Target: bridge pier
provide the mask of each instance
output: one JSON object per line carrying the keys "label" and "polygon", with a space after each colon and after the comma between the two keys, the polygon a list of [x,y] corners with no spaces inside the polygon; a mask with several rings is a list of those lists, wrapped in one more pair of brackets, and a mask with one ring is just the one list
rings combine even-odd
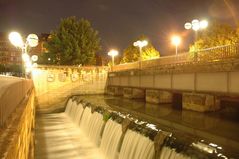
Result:
{"label": "bridge pier", "polygon": [[115,96],[123,96],[123,88],[121,87],[113,86],[111,87],[107,87],[107,94]]}
{"label": "bridge pier", "polygon": [[182,105],[183,109],[191,110],[200,112],[204,112],[215,111],[220,109],[220,102],[219,98],[218,98],[214,95],[198,93],[183,93],[182,101]]}
{"label": "bridge pier", "polygon": [[124,88],[123,91],[123,95],[125,98],[134,99],[145,99],[145,90],[140,88]]}
{"label": "bridge pier", "polygon": [[168,103],[172,103],[172,93],[168,91],[165,91],[153,89],[146,89],[146,92],[145,96],[146,102],[157,104]]}
{"label": "bridge pier", "polygon": [[116,96],[123,96],[124,98],[135,99],[145,99],[146,103],[161,104],[172,103],[172,107],[178,109],[191,110],[199,112],[205,112],[216,111],[220,109],[221,108],[220,104],[220,100],[218,96],[210,94],[202,93],[191,93],[180,91],[182,92],[173,92],[165,90],[142,88],[123,87],[119,86],[108,86],[107,89],[107,94],[108,94]]}

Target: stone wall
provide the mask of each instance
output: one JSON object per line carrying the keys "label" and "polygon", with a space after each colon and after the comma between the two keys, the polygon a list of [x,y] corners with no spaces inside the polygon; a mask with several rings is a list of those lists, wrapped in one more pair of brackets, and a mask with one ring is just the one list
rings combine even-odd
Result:
{"label": "stone wall", "polygon": [[220,109],[220,100],[214,95],[207,94],[193,93],[183,93],[183,97],[182,101],[183,109],[193,110],[195,111],[204,112],[215,111]]}
{"label": "stone wall", "polygon": [[26,95],[26,97],[13,113],[11,115],[8,119],[8,121],[4,128],[3,126],[0,131],[0,158],[13,159],[33,159],[34,157],[34,135],[35,117],[34,96],[35,94],[33,90],[30,94]]}
{"label": "stone wall", "polygon": [[158,104],[165,103],[172,103],[172,93],[168,91],[157,90],[151,89],[146,89],[146,93],[145,98],[146,98],[146,102]]}
{"label": "stone wall", "polygon": [[102,94],[105,92],[105,88],[107,80],[108,72],[108,67],[81,67],[59,66],[39,66],[38,68],[34,69],[32,73],[32,77],[36,91],[36,97],[37,103],[36,101],[37,110],[43,112],[50,112],[59,109],[63,108],[67,98],[72,95],[79,94]]}

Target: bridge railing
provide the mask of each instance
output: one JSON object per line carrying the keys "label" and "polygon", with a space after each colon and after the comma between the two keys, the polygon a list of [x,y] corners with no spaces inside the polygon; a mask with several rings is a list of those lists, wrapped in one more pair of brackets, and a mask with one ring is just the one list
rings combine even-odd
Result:
{"label": "bridge railing", "polygon": [[234,58],[238,58],[239,56],[239,45],[224,45],[226,46],[221,46],[213,48],[206,49],[195,52],[194,57],[194,61],[207,61],[205,62],[212,61],[218,61],[228,59]]}
{"label": "bridge railing", "polygon": [[239,45],[223,45],[225,46],[220,46],[212,48],[200,50],[199,51],[183,53],[176,55],[162,57],[154,59],[146,60],[142,61],[140,65],[140,62],[136,62],[124,64],[117,65],[113,67],[113,71],[119,71],[133,69],[141,69],[154,67],[166,65],[172,65],[179,64],[192,63],[207,62],[220,61],[228,59],[232,59],[239,58]]}

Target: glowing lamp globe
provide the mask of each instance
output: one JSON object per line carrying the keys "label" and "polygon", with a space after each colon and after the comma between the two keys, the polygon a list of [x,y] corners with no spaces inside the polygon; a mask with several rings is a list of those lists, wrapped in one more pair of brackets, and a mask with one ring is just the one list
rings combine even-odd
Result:
{"label": "glowing lamp globe", "polygon": [[207,28],[208,24],[208,21],[207,20],[204,20],[200,21],[200,28],[204,29]]}
{"label": "glowing lamp globe", "polygon": [[23,45],[23,41],[21,35],[17,32],[11,32],[8,37],[10,41],[14,46],[19,47],[23,47],[24,43]]}
{"label": "glowing lamp globe", "polygon": [[36,47],[38,44],[38,36],[35,34],[29,34],[27,38],[28,45],[31,47]]}
{"label": "glowing lamp globe", "polygon": [[23,53],[25,54],[22,54],[22,58],[24,62],[26,62],[30,61],[30,57],[27,53]]}
{"label": "glowing lamp globe", "polygon": [[199,20],[195,19],[192,21],[192,28],[194,31],[198,31],[200,28],[200,24]]}
{"label": "glowing lamp globe", "polygon": [[185,22],[184,28],[188,30],[192,28],[192,24],[188,22],[186,24]]}
{"label": "glowing lamp globe", "polygon": [[31,58],[33,62],[34,60],[34,62],[38,60],[38,56],[37,55],[33,55]]}
{"label": "glowing lamp globe", "polygon": [[178,46],[181,42],[181,38],[179,36],[175,35],[176,36],[173,36],[171,40],[172,40],[172,44],[176,46]]}
{"label": "glowing lamp globe", "polygon": [[117,56],[118,55],[118,51],[113,49],[109,51],[108,54],[110,56]]}

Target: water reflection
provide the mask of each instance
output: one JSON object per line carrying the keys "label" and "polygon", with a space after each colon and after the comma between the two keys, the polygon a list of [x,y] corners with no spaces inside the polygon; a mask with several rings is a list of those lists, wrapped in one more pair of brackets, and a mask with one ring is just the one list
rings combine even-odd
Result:
{"label": "water reflection", "polygon": [[[203,136],[208,136],[208,139],[212,137],[209,135],[214,135],[225,138],[234,142],[239,142],[239,136],[238,138],[239,130],[239,123],[238,116],[239,112],[237,107],[232,107],[234,108],[227,107],[221,110],[216,112],[206,113],[202,113],[186,110],[175,109],[169,104],[152,104],[146,103],[142,100],[134,100],[126,99],[122,97],[104,96],[87,96],[83,97],[91,102],[109,106],[113,108],[117,108],[117,109],[130,112],[134,112],[138,114],[142,114],[145,117],[149,117],[150,120],[154,119],[154,122],[158,123],[162,125],[167,124],[166,126],[171,126],[176,124],[179,125],[183,125],[177,128],[183,129],[187,128],[189,131],[193,130],[192,134],[193,133],[197,132],[197,136],[199,133],[203,133]],[[226,143],[228,141],[222,140]]]}

